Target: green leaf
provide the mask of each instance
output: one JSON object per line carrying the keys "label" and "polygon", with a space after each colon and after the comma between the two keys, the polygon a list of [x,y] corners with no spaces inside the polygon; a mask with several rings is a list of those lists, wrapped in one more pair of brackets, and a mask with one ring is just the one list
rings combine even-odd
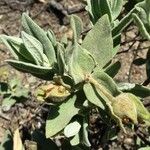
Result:
{"label": "green leaf", "polygon": [[88,147],[91,147],[91,144],[89,140],[88,131],[88,123],[86,119],[84,117],[83,122],[83,129],[82,130],[83,134],[82,143]]}
{"label": "green leaf", "polygon": [[30,35],[24,32],[22,32],[21,37],[22,35],[23,42],[27,50],[32,57],[36,63],[36,64],[41,65],[43,65],[44,58],[43,55],[44,54],[43,51],[43,47],[42,45],[37,39]]}
{"label": "green leaf", "polygon": [[138,16],[138,14],[137,16],[134,12],[132,15],[132,16],[135,22],[138,26],[141,33],[143,37],[149,40],[150,40],[150,35],[146,28],[145,27],[142,21]]}
{"label": "green leaf", "polygon": [[112,20],[114,20],[120,15],[123,5],[123,0],[109,0],[110,5],[111,9],[112,16]]}
{"label": "green leaf", "polygon": [[[14,58],[27,62],[30,62],[35,64],[36,62],[36,61],[33,56],[31,52],[29,52],[31,51],[25,48],[27,47],[25,47],[21,38],[19,38],[8,36],[2,35],[3,40],[5,45],[11,50],[9,51],[12,51],[18,56]],[[37,64],[39,64],[38,62]]]}
{"label": "green leaf", "polygon": [[56,63],[56,59],[55,52],[54,48],[52,44],[48,38],[46,34],[46,32],[44,32],[44,30],[39,27],[27,14],[23,13],[22,18],[22,24],[23,28],[25,31],[27,33],[34,36],[36,38],[42,43],[44,49],[44,53],[45,53],[49,61],[50,65],[52,65],[55,61]]}
{"label": "green leaf", "polygon": [[30,63],[26,63],[21,61],[11,60],[6,60],[6,62],[7,62],[16,69],[20,71],[30,73],[35,75],[33,76],[44,76],[42,77],[46,76],[45,77],[49,74],[50,77],[53,73],[54,75],[54,70],[50,67],[45,67],[34,65]]}
{"label": "green leaf", "polygon": [[47,36],[51,42],[54,47],[58,44],[57,43],[55,35],[53,31],[51,30],[50,30],[47,32]]}
{"label": "green leaf", "polygon": [[72,146],[76,146],[76,145],[80,144],[80,137],[79,133],[77,134],[71,139],[70,143]]}
{"label": "green leaf", "polygon": [[143,122],[148,126],[150,126],[150,115],[149,111],[145,108],[143,104],[140,100],[139,98],[134,95],[130,93],[128,94],[130,98],[130,100],[132,100],[136,106],[137,114],[140,121],[142,121],[143,124]]}
{"label": "green leaf", "polygon": [[150,150],[150,149],[149,145],[148,147],[142,147],[137,150]]}
{"label": "green leaf", "polygon": [[141,33],[143,37],[149,40],[150,40],[150,33],[149,35],[150,31],[150,16],[149,18],[150,14],[150,8],[149,10],[150,6],[150,2],[147,0],[144,1],[139,3],[138,2],[135,6],[135,11],[132,15],[133,18],[137,26],[138,26]]}
{"label": "green leaf", "polygon": [[75,43],[76,42],[79,40],[81,33],[83,29],[83,26],[82,21],[79,17],[75,15],[71,15],[71,27],[73,30],[73,34],[74,38],[73,38]]}
{"label": "green leaf", "polygon": [[113,55],[113,41],[111,33],[111,29],[108,17],[107,15],[103,15],[105,16],[101,17],[91,30],[88,33],[84,40],[83,39],[82,47],[88,50],[92,55],[95,59],[98,64],[98,65],[100,69],[102,68],[112,59]]}
{"label": "green leaf", "polygon": [[110,77],[114,78],[112,77],[116,77],[115,76],[119,71],[121,67],[121,63],[119,61],[115,62],[115,63],[110,65],[104,70],[106,74],[107,73]]}
{"label": "green leaf", "polygon": [[93,72],[92,76],[95,77],[93,78],[97,80],[97,82],[104,86],[104,87],[111,95],[116,96],[120,94],[122,92],[118,89],[117,85],[111,77],[106,74],[106,73],[102,71],[98,68],[95,68],[97,69]]}
{"label": "green leaf", "polygon": [[107,14],[109,16],[110,22],[112,21],[112,17],[111,10],[109,3],[109,1],[107,0],[87,0],[87,5],[86,10],[89,12],[92,23],[95,24],[98,20],[100,18],[104,15]]}
{"label": "green leaf", "polygon": [[65,57],[64,59],[65,53],[64,55],[65,51],[64,48],[62,44],[58,43],[57,46],[57,60],[59,71],[60,74],[63,75],[65,71],[66,73],[67,71],[67,67],[65,61]]}
{"label": "green leaf", "polygon": [[[53,136],[60,132],[70,121],[74,115],[75,116],[78,113],[79,109],[74,106],[74,104],[76,100],[76,96],[75,95],[63,103],[58,107],[52,110],[51,111],[47,119],[46,124],[46,138],[52,137]],[[58,108],[58,112],[57,110]]]}
{"label": "green leaf", "polygon": [[12,136],[9,130],[7,130],[3,139],[2,140],[1,144],[0,145],[0,150],[13,150],[13,141]]}
{"label": "green leaf", "polygon": [[4,35],[0,35],[0,39],[2,42],[3,43],[8,47],[12,55],[17,59],[18,59],[18,53],[17,53],[15,49],[14,51],[14,49],[8,42],[8,38],[9,40],[13,40],[18,41],[16,42],[20,44],[21,40],[20,38],[12,37]]}
{"label": "green leaf", "polygon": [[23,60],[24,61],[28,61],[26,60],[33,62],[32,58],[28,54],[25,48],[21,39],[20,38],[3,35],[0,35],[0,37],[2,41],[8,48],[15,59]]}
{"label": "green leaf", "polygon": [[85,75],[90,74],[93,70],[95,68],[95,64],[96,65],[94,60],[90,53],[85,49],[80,46],[81,45],[76,44],[73,48],[70,56],[70,58],[68,54],[67,58],[69,59],[68,61],[69,73],[74,80],[75,84],[79,83],[80,82],[84,81]]}
{"label": "green leaf", "polygon": [[132,83],[119,83],[118,86],[119,89],[125,92],[129,92],[135,95],[143,98],[146,97],[150,96],[150,88],[140,85]]}
{"label": "green leaf", "polygon": [[99,107],[103,110],[105,110],[105,103],[103,99],[102,99],[100,95],[99,97],[99,95],[96,91],[94,87],[90,84],[85,84],[83,88],[83,89],[88,101],[95,105]]}
{"label": "green leaf", "polygon": [[68,138],[74,136],[79,133],[81,127],[80,123],[77,122],[77,121],[73,121],[75,122],[72,122],[65,127],[64,131],[64,135]]}
{"label": "green leaf", "polygon": [[3,99],[2,104],[2,109],[6,111],[10,110],[10,109],[16,102],[16,100],[15,99],[10,97],[7,97]]}

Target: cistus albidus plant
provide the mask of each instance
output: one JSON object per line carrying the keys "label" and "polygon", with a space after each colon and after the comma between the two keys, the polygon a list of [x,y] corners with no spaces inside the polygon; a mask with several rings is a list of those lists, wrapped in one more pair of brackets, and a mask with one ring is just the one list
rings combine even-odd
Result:
{"label": "cistus albidus plant", "polygon": [[[91,20],[93,24],[92,28],[81,42],[81,34],[83,30],[82,20],[73,14],[70,18],[70,22],[73,33],[72,40],[70,41],[64,36],[61,41],[57,40],[54,34],[51,30],[46,32],[39,27],[25,12],[22,16],[22,24],[23,30],[19,38],[10,36],[2,35],[0,37],[3,42],[10,50],[14,59],[6,60],[13,67],[20,71],[30,73],[35,76],[44,80],[49,80],[48,84],[40,86],[37,91],[37,99],[51,104],[51,108],[46,123],[45,133],[47,138],[52,138],[59,134],[63,134],[67,139],[71,149],[75,148],[82,149],[89,149],[91,145],[88,136],[88,119],[89,113],[92,108],[97,108],[104,122],[109,122],[110,125],[114,121],[116,122],[116,126],[119,126],[122,131],[126,133],[126,125],[130,124],[134,125],[141,124],[145,126],[150,126],[150,113],[144,106],[141,101],[140,95],[133,94],[134,90],[125,91],[118,86],[112,78],[116,73],[116,65],[109,65],[119,46],[114,44],[115,38],[120,34],[122,30],[116,30],[119,32],[113,37],[113,32],[117,26],[115,22],[114,22],[118,16],[122,8],[123,2],[117,0],[119,7],[113,7],[113,3],[109,1],[103,2],[108,9],[108,10],[95,18],[93,11],[99,12],[99,9],[95,8],[94,1],[88,1],[88,5],[92,11],[93,18]],[[139,89],[145,89],[146,93],[145,96],[150,96],[150,89],[141,86]],[[55,149],[59,149],[56,146]]]}

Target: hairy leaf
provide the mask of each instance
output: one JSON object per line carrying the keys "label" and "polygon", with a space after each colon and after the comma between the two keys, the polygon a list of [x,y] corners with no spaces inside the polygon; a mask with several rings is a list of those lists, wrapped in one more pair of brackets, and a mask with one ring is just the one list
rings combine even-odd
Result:
{"label": "hairy leaf", "polygon": [[77,16],[75,15],[71,15],[71,26],[73,30],[73,35],[74,39],[73,37],[74,41],[74,42],[78,41],[78,40],[80,37],[80,35],[83,29],[83,25],[81,19]]}
{"label": "hairy leaf", "polygon": [[8,63],[16,69],[20,71],[29,73],[33,74],[38,77],[38,75],[47,76],[48,73],[49,75],[50,77],[52,73],[53,74],[54,74],[54,70],[50,67],[45,67],[34,65],[30,63],[26,63],[21,61],[11,60],[6,60]]}
{"label": "hairy leaf", "polygon": [[120,94],[121,92],[118,88],[116,83],[115,83],[113,79],[104,72],[102,71],[98,68],[95,68],[97,69],[93,72],[92,76],[95,77],[93,78],[97,80],[97,82],[104,86],[104,87],[108,92],[114,96],[116,96]]}
{"label": "hairy leaf", "polygon": [[68,55],[68,61],[69,73],[74,80],[75,84],[79,83],[80,82],[84,81],[85,76],[86,74],[90,74],[93,70],[95,66],[96,65],[94,60],[90,53],[85,49],[80,46],[81,45],[76,44],[73,48],[72,51],[72,55],[71,53],[70,58]]}
{"label": "hairy leaf", "polygon": [[50,64],[54,64],[52,63],[56,62],[56,58],[54,48],[52,44],[48,38],[46,34],[46,32],[44,32],[44,30],[39,27],[27,14],[23,13],[22,18],[22,24],[23,28],[25,31],[27,33],[34,36],[36,38],[42,43],[44,49],[44,53],[45,53],[48,59]]}
{"label": "hairy leaf", "polygon": [[110,4],[112,16],[112,20],[114,20],[118,17],[121,12],[123,5],[123,0],[108,0]]}
{"label": "hairy leaf", "polygon": [[84,90],[84,92],[88,100],[89,101],[93,104],[99,107],[104,110],[105,110],[105,103],[103,99],[101,97],[96,91],[92,85],[90,84],[85,84],[83,88]]}
{"label": "hairy leaf", "polygon": [[[74,106],[75,100],[76,100],[76,96],[75,95],[69,99],[65,102],[63,103],[57,108],[51,111],[47,119],[46,124],[46,137],[48,138],[53,136],[60,132],[70,121],[74,115],[76,115],[78,113],[79,109]],[[58,108],[58,112],[57,110]]]}
{"label": "hairy leaf", "polygon": [[30,35],[24,32],[23,31],[21,35],[22,35],[23,42],[27,50],[35,61],[37,65],[43,65],[44,58],[43,55],[44,54],[43,51],[43,47],[42,45],[37,39]]}
{"label": "hairy leaf", "polygon": [[107,14],[109,17],[110,21],[112,21],[112,16],[111,12],[112,14],[111,10],[108,0],[87,0],[87,4],[88,4],[86,8],[90,15],[91,20],[94,25],[99,19],[100,18],[104,15]]}
{"label": "hairy leaf", "polygon": [[80,123],[77,122],[77,121],[73,121],[75,122],[72,122],[65,127],[64,131],[64,135],[68,138],[74,136],[79,133],[81,127]]}
{"label": "hairy leaf", "polygon": [[113,40],[111,34],[111,29],[108,17],[107,15],[103,15],[105,16],[101,17],[91,30],[88,33],[84,40],[83,39],[82,47],[88,50],[92,55],[95,59],[98,64],[98,65],[100,69],[102,68],[112,59],[113,55]]}
{"label": "hairy leaf", "polygon": [[123,91],[125,92],[129,92],[136,95],[137,96],[142,97],[142,98],[150,96],[150,88],[140,85],[132,83],[120,83],[119,85],[118,83],[118,88]]}

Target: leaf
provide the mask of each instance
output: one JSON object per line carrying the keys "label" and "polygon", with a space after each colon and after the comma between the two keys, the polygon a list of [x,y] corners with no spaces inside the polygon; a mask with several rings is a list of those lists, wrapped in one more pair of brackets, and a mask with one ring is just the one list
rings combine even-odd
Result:
{"label": "leaf", "polygon": [[150,149],[149,145],[148,147],[142,147],[137,150],[150,150]]}
{"label": "leaf", "polygon": [[42,43],[44,49],[44,53],[45,53],[49,61],[50,65],[52,65],[55,61],[56,63],[56,59],[55,52],[54,48],[52,44],[48,38],[46,34],[43,29],[42,29],[34,22],[33,21],[27,14],[23,13],[22,18],[22,24],[23,28],[25,31],[27,33],[34,36],[36,38]]}
{"label": "leaf", "polygon": [[10,89],[15,89],[17,85],[18,86],[21,86],[21,80],[18,78],[12,78],[9,82]]}
{"label": "leaf", "polygon": [[150,33],[149,35],[150,29],[150,21],[149,17],[150,13],[149,6],[150,8],[150,2],[147,0],[144,1],[139,3],[138,2],[135,6],[135,11],[132,15],[133,18],[137,26],[138,26],[141,33],[143,37],[149,40],[150,40]]}
{"label": "leaf", "polygon": [[18,39],[19,39],[19,43],[20,43],[20,39],[19,38],[12,38],[12,37],[4,35],[0,35],[0,39],[2,42],[3,43],[8,47],[12,55],[17,59],[18,59],[18,55],[16,54],[18,54],[14,49],[13,47],[12,49],[12,47],[8,42],[7,40],[9,39],[13,40],[11,39],[18,41]]}
{"label": "leaf", "polygon": [[51,137],[55,135],[63,129],[64,129],[65,126],[69,123],[73,116],[77,114],[79,110],[79,109],[74,106],[75,100],[76,100],[76,96],[75,95],[69,99],[65,102],[60,105],[57,109],[59,110],[57,112],[56,109],[53,109],[52,113],[51,111],[46,122],[46,138],[47,138]]}
{"label": "leaf", "polygon": [[141,102],[139,98],[134,95],[130,93],[128,93],[128,94],[130,98],[130,100],[132,100],[136,106],[138,118],[141,122],[142,120],[142,124],[143,122],[148,126],[150,126],[150,115],[149,111],[145,108],[142,102]]}
{"label": "leaf", "polygon": [[85,94],[88,100],[89,101],[93,104],[99,107],[103,110],[105,110],[105,104],[104,100],[100,97],[94,88],[91,84],[85,84],[83,88]]}
{"label": "leaf", "polygon": [[70,21],[71,25],[72,30],[73,28],[73,33],[74,39],[73,37],[75,43],[76,42],[79,40],[81,33],[83,29],[83,26],[82,21],[79,17],[75,15],[71,15],[71,23]]}
{"label": "leaf", "polygon": [[121,92],[118,88],[116,83],[115,83],[113,79],[104,72],[102,71],[98,68],[96,68],[92,75],[94,78],[95,79],[96,79],[98,83],[100,83],[103,87],[104,85],[104,87],[111,95],[116,96],[120,94]]}
{"label": "leaf", "polygon": [[139,15],[137,15],[134,13],[133,12],[132,16],[134,20],[138,26],[141,33],[143,37],[149,40],[150,40],[150,35],[147,30],[144,26],[143,22],[141,21],[143,20],[139,20],[141,19],[137,16]]}
{"label": "leaf", "polygon": [[118,86],[119,90],[123,91],[124,92],[129,92],[137,96],[144,98],[150,96],[150,88],[140,85],[132,83],[119,83]]}
{"label": "leaf", "polygon": [[20,71],[30,73],[35,75],[33,76],[37,76],[38,78],[38,75],[46,76],[48,73],[50,77],[52,75],[50,74],[54,74],[53,70],[54,71],[51,67],[45,67],[34,65],[30,63],[26,63],[21,61],[11,60],[6,60],[6,62],[7,62],[16,69]]}
{"label": "leaf", "polygon": [[9,111],[12,106],[16,103],[16,100],[15,99],[10,97],[7,97],[3,99],[2,104],[2,109],[5,111]]}
{"label": "leaf", "polygon": [[80,144],[80,137],[79,133],[77,134],[71,139],[70,143],[72,146],[76,146],[76,145]]}
{"label": "leaf", "polygon": [[112,58],[113,56],[113,51],[112,53],[113,47],[113,41],[111,33],[111,29],[108,17],[109,16],[105,15],[104,16],[100,18],[94,26],[88,33],[84,40],[83,39],[82,47],[88,50],[92,55],[98,64],[98,65],[100,69],[104,67]]}
{"label": "leaf", "polygon": [[132,14],[134,11],[134,9],[132,9],[129,13],[122,18],[117,25],[118,26],[114,26],[112,30],[112,34],[113,38],[115,38],[120,34],[121,34],[122,31],[133,21]]}
{"label": "leaf", "polygon": [[0,150],[13,150],[13,141],[12,136],[9,130],[6,130],[4,138],[3,138],[1,143],[0,146]]}
{"label": "leaf", "polygon": [[60,75],[63,75],[65,71],[66,73],[67,71],[67,67],[65,61],[65,57],[64,59],[65,53],[64,55],[65,51],[64,48],[62,44],[58,43],[57,48],[57,61]]}
{"label": "leaf", "polygon": [[34,60],[35,61],[37,65],[43,65],[44,58],[43,55],[44,54],[43,51],[43,47],[41,43],[36,39],[32,36],[27,34],[28,33],[22,32],[21,37],[22,35],[23,42],[28,52]]}
{"label": "leaf", "polygon": [[83,134],[82,143],[88,147],[91,147],[91,144],[89,140],[88,131],[88,123],[86,119],[84,117],[83,122],[83,129],[82,130]]}
{"label": "leaf", "polygon": [[104,15],[107,14],[109,16],[110,22],[112,21],[112,17],[111,10],[108,0],[87,0],[87,5],[86,10],[89,12],[92,23],[95,24],[98,20],[99,19]]}
{"label": "leaf", "polygon": [[81,127],[80,123],[79,123],[76,121],[75,121],[71,123],[66,126],[64,130],[64,135],[68,138],[74,136],[79,133]]}
{"label": "leaf", "polygon": [[90,74],[93,70],[95,68],[95,64],[96,65],[94,60],[90,53],[85,49],[80,46],[81,45],[76,44],[73,48],[72,51],[72,53],[69,58],[69,55],[67,56],[69,60],[68,61],[69,74],[70,74],[73,79],[75,83],[76,84],[80,82],[84,81],[85,75]]}
{"label": "leaf", "polygon": [[121,63],[119,61],[115,62],[115,63],[110,65],[104,70],[106,74],[107,73],[110,77],[114,78],[112,77],[116,77],[115,76],[119,71],[121,67]]}
{"label": "leaf", "polygon": [[13,142],[13,150],[24,150],[24,148],[20,137],[19,130],[20,129],[16,129],[14,133]]}
{"label": "leaf", "polygon": [[57,43],[55,35],[53,31],[51,30],[50,30],[47,32],[47,36],[51,42],[54,47],[58,44]]}
{"label": "leaf", "polygon": [[109,0],[110,5],[111,9],[112,16],[112,20],[114,20],[120,15],[123,5],[123,0]]}

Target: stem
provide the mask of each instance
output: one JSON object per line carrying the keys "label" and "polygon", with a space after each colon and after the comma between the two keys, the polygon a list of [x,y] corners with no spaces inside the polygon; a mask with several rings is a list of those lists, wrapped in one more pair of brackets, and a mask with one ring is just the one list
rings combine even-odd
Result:
{"label": "stem", "polygon": [[115,97],[110,94],[104,86],[99,83],[93,78],[90,76],[88,76],[86,80],[90,83],[92,84],[98,89],[107,97],[110,102],[114,102],[115,98]]}

